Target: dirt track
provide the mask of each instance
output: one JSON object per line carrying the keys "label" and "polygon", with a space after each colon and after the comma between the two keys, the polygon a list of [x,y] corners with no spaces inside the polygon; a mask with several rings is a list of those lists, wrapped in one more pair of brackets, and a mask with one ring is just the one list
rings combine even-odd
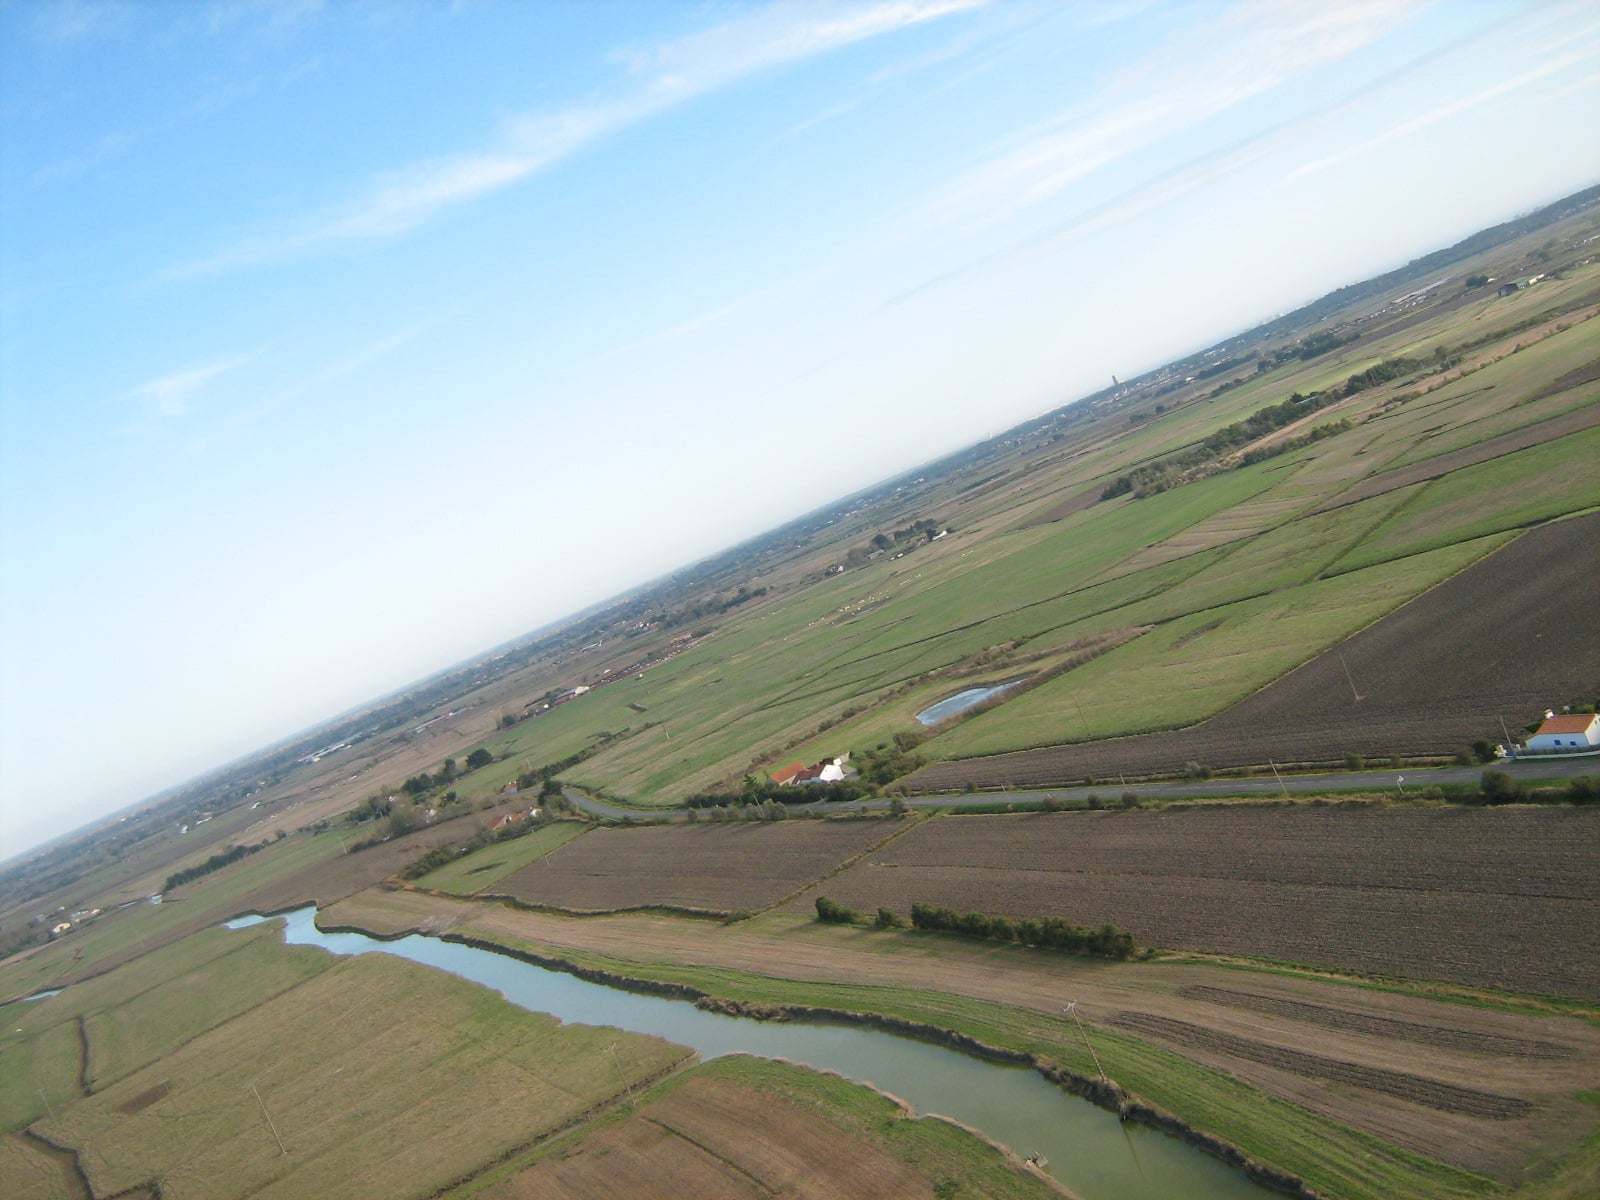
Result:
{"label": "dirt track", "polygon": [[1352,751],[1375,760],[1395,755],[1446,755],[1482,736],[1502,741],[1501,719],[1515,726],[1549,707],[1592,696],[1600,679],[1600,637],[1565,614],[1593,613],[1600,603],[1600,512],[1536,528],[1227,711],[1188,729],[937,763],[906,777],[907,787],[922,791],[958,790],[969,785],[1042,786],[1084,779],[1179,772],[1191,761],[1215,768],[1268,762],[1331,762]]}

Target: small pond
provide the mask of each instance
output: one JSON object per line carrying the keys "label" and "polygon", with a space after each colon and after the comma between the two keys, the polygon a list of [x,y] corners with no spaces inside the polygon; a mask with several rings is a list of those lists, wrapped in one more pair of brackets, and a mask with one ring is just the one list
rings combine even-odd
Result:
{"label": "small pond", "polygon": [[[1059,1089],[1029,1068],[984,1061],[951,1049],[874,1030],[830,1024],[772,1023],[705,1012],[686,1001],[637,994],[596,984],[488,951],[416,934],[385,942],[356,933],[319,931],[313,907],[282,914],[287,943],[317,945],[336,954],[391,953],[489,986],[522,1008],[554,1015],[565,1021],[652,1034],[698,1050],[704,1060],[735,1052],[795,1060],[873,1085],[910,1103],[919,1114],[936,1112],[978,1129],[1021,1154],[1044,1153],[1049,1171],[1085,1200],[1162,1200],[1175,1195],[1197,1200],[1258,1200],[1275,1194],[1179,1140],[1138,1125],[1121,1123],[1116,1116]],[[245,917],[227,923],[233,929],[277,918]]]}
{"label": "small pond", "polygon": [[916,714],[916,720],[925,726],[931,726],[974,707],[995,696],[999,695],[1024,681],[1017,679],[998,684],[967,689],[922,710]]}

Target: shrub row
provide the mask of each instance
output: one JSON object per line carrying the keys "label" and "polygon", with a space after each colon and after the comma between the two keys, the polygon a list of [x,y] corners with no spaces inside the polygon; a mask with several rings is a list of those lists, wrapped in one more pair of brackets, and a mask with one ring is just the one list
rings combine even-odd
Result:
{"label": "shrub row", "polygon": [[968,936],[1061,950],[1066,952],[1122,959],[1132,956],[1136,949],[1132,935],[1107,923],[1096,931],[1078,926],[1059,918],[1034,919],[1030,918],[1015,919],[976,912],[962,912],[936,905],[912,904],[911,923],[917,929],[959,933]]}

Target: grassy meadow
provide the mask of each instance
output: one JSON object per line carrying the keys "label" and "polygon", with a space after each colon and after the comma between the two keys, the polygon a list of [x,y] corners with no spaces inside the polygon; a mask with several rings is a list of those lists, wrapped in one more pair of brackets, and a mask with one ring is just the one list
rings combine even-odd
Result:
{"label": "grassy meadow", "polygon": [[[599,792],[650,804],[721,787],[788,761],[868,749],[897,732],[921,732],[914,713],[962,687],[1043,672],[1105,634],[1127,631],[1124,644],[1000,705],[934,730],[918,752],[936,760],[1187,725],[1216,713],[1496,548],[1522,527],[1600,505],[1600,429],[1583,429],[1346,505],[1318,511],[1355,483],[1600,402],[1600,384],[1573,378],[1600,353],[1600,326],[1574,304],[1600,297],[1600,267],[1506,298],[1478,297],[1428,322],[1259,373],[1220,395],[1181,390],[1156,419],[1104,428],[1068,451],[1047,443],[1002,454],[1000,478],[967,495],[952,484],[919,509],[955,531],[941,541],[793,586],[738,611],[677,655],[488,740],[507,763],[537,764],[592,750],[565,778]],[[1347,376],[1402,354],[1417,362],[1400,377],[1323,408],[1308,423],[1349,420],[1346,431],[1254,465],[1222,471],[1150,496],[1098,501],[1051,522],[1036,519],[1070,496],[1101,488],[1119,473],[1191,446],[1212,432],[1290,394],[1339,387]]]}

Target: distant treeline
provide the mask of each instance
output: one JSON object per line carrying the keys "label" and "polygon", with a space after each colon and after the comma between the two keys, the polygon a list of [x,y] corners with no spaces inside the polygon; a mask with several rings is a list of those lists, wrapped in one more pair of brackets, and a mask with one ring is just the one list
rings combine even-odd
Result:
{"label": "distant treeline", "polygon": [[797,785],[780,785],[770,782],[747,782],[743,790],[737,793],[727,792],[710,792],[691,795],[684,802],[686,807],[693,809],[707,809],[729,806],[735,807],[772,801],[783,804],[807,804],[819,801],[836,802],[848,802],[872,795],[875,790],[869,785],[852,780],[824,783],[813,783]]}
{"label": "distant treeline", "polygon": [[[1160,493],[1190,481],[1197,470],[1334,402],[1411,373],[1426,365],[1424,360],[1402,357],[1388,358],[1361,372],[1350,375],[1343,385],[1307,396],[1297,392],[1282,402],[1261,408],[1243,420],[1232,423],[1185,450],[1144,465],[1116,478],[1102,490],[1101,500],[1109,500],[1130,493],[1137,499]],[[1294,449],[1349,428],[1349,421],[1341,421],[1312,432],[1292,443]],[[1290,449],[1291,445],[1246,454],[1239,465],[1249,465]]]}
{"label": "distant treeline", "polygon": [[1131,957],[1136,949],[1132,935],[1107,924],[1096,930],[1076,926],[1060,918],[1018,919],[975,912],[962,912],[936,905],[912,904],[911,923],[917,929],[958,933],[974,937],[1119,959]]}
{"label": "distant treeline", "polygon": [[[1071,953],[1121,959],[1131,958],[1137,948],[1131,935],[1108,924],[1094,930],[1074,925],[1060,918],[1020,919],[974,912],[961,912],[941,906],[916,903],[911,906],[911,923],[914,928],[1059,950]],[[857,924],[865,920],[859,912],[821,895],[814,901],[818,919],[824,923]],[[898,915],[886,908],[880,908],[873,923],[880,928],[897,928],[905,923]]]}
{"label": "distant treeline", "polygon": [[163,887],[162,892],[168,892],[177,887],[205,876],[215,871],[242,859],[264,847],[267,842],[250,845],[235,845],[222,852],[213,855],[198,865],[175,872],[168,877]]}

